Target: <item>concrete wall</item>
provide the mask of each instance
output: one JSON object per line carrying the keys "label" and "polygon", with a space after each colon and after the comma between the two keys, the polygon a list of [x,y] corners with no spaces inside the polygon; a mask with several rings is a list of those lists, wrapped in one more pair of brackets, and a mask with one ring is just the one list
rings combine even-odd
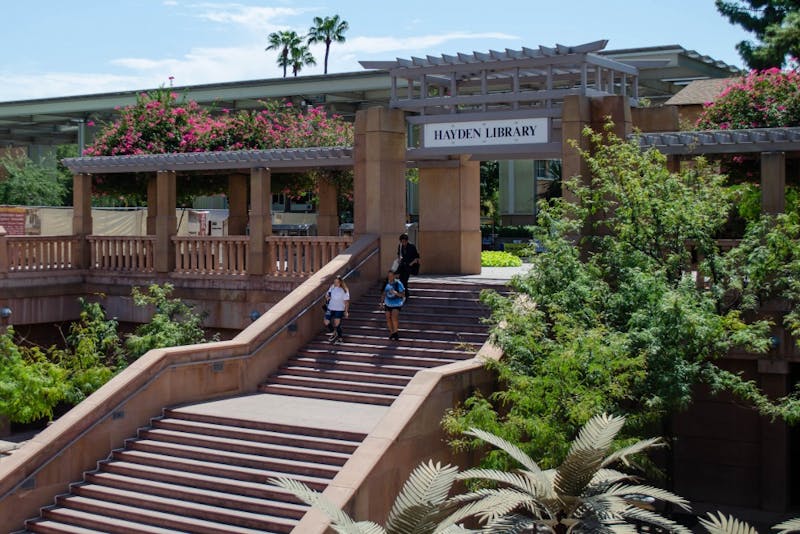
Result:
{"label": "concrete wall", "polygon": [[365,234],[350,247],[264,314],[248,328],[230,341],[150,351],[72,410],[57,420],[12,456],[0,463],[0,531],[5,532],[21,529],[25,519],[38,515],[39,508],[52,503],[55,495],[66,491],[69,483],[80,480],[83,472],[91,469],[113,449],[122,446],[124,440],[135,435],[136,429],[146,425],[166,407],[255,392],[259,383],[312,338],[320,330],[322,310],[317,303],[336,275],[353,272],[346,280],[354,299],[369,290],[380,277],[377,237]]}

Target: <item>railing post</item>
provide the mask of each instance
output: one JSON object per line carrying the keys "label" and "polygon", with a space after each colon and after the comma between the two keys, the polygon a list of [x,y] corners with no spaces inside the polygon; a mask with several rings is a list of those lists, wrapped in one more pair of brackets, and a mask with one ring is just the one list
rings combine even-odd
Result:
{"label": "railing post", "polygon": [[7,274],[9,270],[8,259],[9,258],[8,251],[8,246],[7,233],[4,227],[0,225],[0,276]]}
{"label": "railing post", "polygon": [[156,238],[154,255],[155,259],[155,271],[161,273],[169,273],[175,268],[175,256],[173,238],[176,234],[177,227],[176,206],[176,173],[172,171],[158,171],[156,179],[157,198],[156,219]]}

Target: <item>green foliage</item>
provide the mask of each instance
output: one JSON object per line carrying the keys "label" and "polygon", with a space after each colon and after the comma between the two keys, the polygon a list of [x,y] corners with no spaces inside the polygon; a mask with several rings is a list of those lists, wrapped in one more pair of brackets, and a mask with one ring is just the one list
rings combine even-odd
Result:
{"label": "green foliage", "polygon": [[753,43],[749,41],[742,41],[735,46],[750,69],[761,69],[783,66],[788,57],[800,57],[800,20],[798,14],[800,3],[794,0],[715,0],[716,9],[731,22],[754,34],[761,43]]}
{"label": "green foliage", "polygon": [[481,265],[485,267],[517,267],[522,265],[522,261],[519,257],[507,252],[497,251],[481,251]]}
{"label": "green foliage", "polygon": [[58,365],[47,360],[40,351],[25,351],[15,344],[13,327],[9,327],[7,332],[0,334],[0,412],[14,422],[26,423],[45,417],[52,417],[53,409],[66,395],[64,384],[67,372]]}
{"label": "green foliage", "polygon": [[153,306],[154,313],[149,323],[138,326],[133,334],[126,339],[125,346],[131,357],[137,358],[151,349],[187,345],[205,342],[205,335],[201,326],[203,316],[194,312],[193,307],[176,298],[170,298],[174,288],[171,284],[167,283],[162,285],[151,284],[144,293],[134,286],[132,293],[134,303],[138,306]]}
{"label": "green foliage", "polygon": [[503,243],[503,252],[509,253],[520,258],[526,258],[534,254],[533,246],[529,243]]}
{"label": "green foliage", "polygon": [[[505,358],[494,365],[503,387],[488,397],[475,396],[446,416],[444,424],[456,447],[476,447],[480,443],[460,437],[468,427],[482,428],[519,445],[529,454],[536,454],[548,466],[558,465],[568,451],[569,441],[594,413],[627,414],[626,437],[649,435],[664,415],[689,405],[693,384],[703,381],[734,391],[768,415],[794,420],[799,400],[795,394],[775,402],[753,396],[741,377],[724,375],[713,362],[735,348],[762,354],[771,349],[769,321],[752,319],[755,307],[771,298],[788,298],[791,311],[800,303],[799,265],[800,227],[794,214],[752,228],[742,247],[722,257],[713,241],[731,208],[731,194],[724,181],[700,158],[692,168],[671,174],[657,151],[641,152],[635,141],[625,142],[609,132],[586,132],[592,148],[582,154],[591,172],[591,187],[569,182],[579,201],[575,205],[562,200],[542,202],[534,235],[544,250],[533,256],[530,272],[511,281],[511,294],[484,293],[482,300],[491,307],[492,340],[502,348]],[[708,283],[697,284],[688,243],[692,243],[704,260],[701,269]],[[786,318],[788,327],[800,330],[800,316],[793,310]],[[506,459],[489,454],[486,466],[503,467]],[[576,242],[580,229],[589,235]]]}
{"label": "green foliage", "polygon": [[4,169],[7,176],[5,179],[0,179],[0,204],[28,206],[59,206],[63,205],[66,190],[62,182],[60,173],[54,168],[42,163],[35,163],[25,156],[9,154],[0,157],[0,166]]}

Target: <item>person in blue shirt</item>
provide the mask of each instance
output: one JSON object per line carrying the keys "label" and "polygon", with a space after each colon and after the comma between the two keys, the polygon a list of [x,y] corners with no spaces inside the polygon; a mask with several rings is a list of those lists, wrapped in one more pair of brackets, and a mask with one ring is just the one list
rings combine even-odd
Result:
{"label": "person in blue shirt", "polygon": [[400,280],[396,277],[396,273],[392,270],[388,270],[387,277],[383,290],[383,298],[382,303],[384,307],[385,311],[387,325],[389,332],[389,339],[395,340],[399,341],[399,318],[400,312],[405,300],[405,288]]}

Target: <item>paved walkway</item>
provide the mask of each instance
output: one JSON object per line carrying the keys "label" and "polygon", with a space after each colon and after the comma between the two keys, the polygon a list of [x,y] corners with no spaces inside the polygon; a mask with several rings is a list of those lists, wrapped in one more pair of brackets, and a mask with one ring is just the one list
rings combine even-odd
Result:
{"label": "paved walkway", "polygon": [[[331,421],[335,421],[336,427],[357,432],[369,433],[389,407],[375,406],[352,403],[261,394],[256,394],[192,405],[191,411],[230,416],[235,413],[237,417],[259,421],[268,421],[315,428],[330,428]],[[527,273],[531,267],[529,263],[519,267],[484,267],[479,275],[425,275],[411,278],[413,288],[413,280],[447,283],[453,283],[474,280],[486,284],[505,284],[514,276]],[[2,438],[0,442],[0,459],[22,446],[28,440],[35,436],[36,432],[29,431]],[[303,409],[297,409],[304,402],[314,403]]]}

